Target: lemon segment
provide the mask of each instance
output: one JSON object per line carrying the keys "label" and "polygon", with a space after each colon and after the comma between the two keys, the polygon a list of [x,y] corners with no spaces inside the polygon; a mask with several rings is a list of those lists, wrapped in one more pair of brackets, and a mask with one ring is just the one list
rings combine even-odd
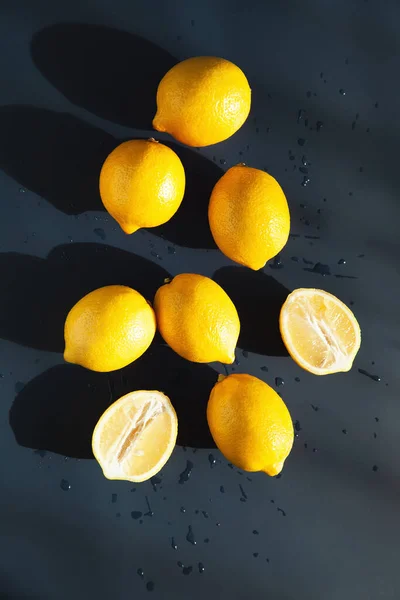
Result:
{"label": "lemon segment", "polygon": [[352,311],[341,301],[333,295],[325,291],[311,288],[296,289],[290,294],[282,307],[280,315],[280,331],[287,350],[294,360],[303,368],[316,375],[322,375],[349,371],[361,344],[361,334],[359,325]]}
{"label": "lemon segment", "polygon": [[158,391],[145,391],[141,390],[129,393],[112,404],[100,418],[94,430],[92,440],[92,447],[93,453],[100,465],[106,478],[124,480],[135,482],[145,481],[153,476],[164,466],[171,454],[176,443],[177,431],[177,419],[175,411],[168,397]]}

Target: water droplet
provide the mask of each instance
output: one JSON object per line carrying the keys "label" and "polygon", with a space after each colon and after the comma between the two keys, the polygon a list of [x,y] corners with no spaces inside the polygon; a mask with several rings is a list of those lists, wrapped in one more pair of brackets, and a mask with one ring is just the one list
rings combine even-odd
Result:
{"label": "water droplet", "polygon": [[144,513],[144,516],[148,516],[151,517],[155,514],[154,513],[152,510],[147,496],[145,496],[146,503],[148,508],[148,512]]}
{"label": "water droplet", "polygon": [[245,350],[243,350],[242,353],[244,358],[248,358],[249,354],[249,352]]}
{"label": "water droplet", "polygon": [[378,108],[379,107],[379,103],[377,101],[374,105],[375,108]]}
{"label": "water droplet", "polygon": [[222,158],[221,160],[220,158],[220,163],[221,165],[225,165],[227,163],[226,159]]}
{"label": "water droplet", "polygon": [[131,514],[132,519],[137,520],[141,518],[143,513],[139,511],[132,511]]}
{"label": "water droplet", "polygon": [[204,543],[209,543],[209,538],[205,538],[204,541]]}
{"label": "water droplet", "polygon": [[248,499],[248,497],[243,488],[241,484],[239,484],[239,486],[242,496],[240,499],[243,503],[244,502]]}
{"label": "water droplet", "polygon": [[297,123],[300,123],[303,118],[304,114],[305,114],[305,110],[303,109],[299,109],[298,112],[297,119]]}
{"label": "water droplet", "polygon": [[16,393],[20,393],[24,388],[26,383],[19,381],[15,383],[15,391]]}
{"label": "water droplet", "polygon": [[148,581],[146,585],[147,592],[148,591],[150,592],[153,591],[155,587],[154,582],[150,581]]}
{"label": "water droplet", "polygon": [[284,265],[283,264],[281,260],[280,254],[278,254],[274,259],[272,263],[268,266],[273,269],[282,269]]}
{"label": "water droplet", "polygon": [[329,275],[331,274],[330,267],[327,265],[317,262],[312,269],[308,268],[304,269],[304,270],[322,275],[323,276]]}
{"label": "water droplet", "polygon": [[378,422],[379,422],[379,417],[375,417],[375,421]]}
{"label": "water droplet", "polygon": [[182,571],[184,575],[188,575],[192,572],[193,568],[192,566],[187,566],[189,567],[183,567]]}
{"label": "water droplet", "polygon": [[259,531],[255,530],[254,529],[252,533],[255,535],[259,535]]}
{"label": "water droplet", "polygon": [[295,381],[298,382],[300,382],[300,378],[299,377],[295,377]]}
{"label": "water droplet", "polygon": [[195,26],[195,21],[193,20],[191,20],[191,26]]}
{"label": "water droplet", "polygon": [[213,454],[210,453],[208,456],[208,460],[211,468],[213,468],[216,464],[217,461],[216,460]]}
{"label": "water droplet", "polygon": [[319,407],[315,405],[311,404],[312,409],[316,412],[319,410]]}
{"label": "water droplet", "polygon": [[196,545],[197,543],[195,539],[194,533],[192,528],[190,525],[188,528],[188,532],[186,536],[186,540],[193,545]]}
{"label": "water droplet", "polygon": [[372,468],[373,471],[376,472],[378,471],[378,466],[376,465],[375,464]]}
{"label": "water droplet", "polygon": [[285,383],[283,378],[279,377],[275,377],[275,385],[278,387],[280,387],[284,385],[284,383]]}
{"label": "water droplet", "polygon": [[[304,187],[308,187],[306,186],[310,183],[310,179],[309,177],[305,175],[302,180],[301,185]],[[307,224],[310,224],[308,223],[307,222],[306,220],[306,223]]]}
{"label": "water droplet", "polygon": [[[304,167],[299,167],[299,171],[303,174],[307,175],[309,171],[308,168]],[[301,207],[304,205],[300,205]]]}
{"label": "water droplet", "polygon": [[345,434],[347,434],[347,429],[342,429],[342,433]]}
{"label": "water droplet", "polygon": [[103,228],[95,228],[93,231],[98,237],[104,241],[105,239],[106,241],[106,234]]}
{"label": "water droplet", "polygon": [[266,372],[268,372],[268,367],[266,366],[262,366],[261,369],[261,371]]}
{"label": "water droplet", "polygon": [[363,369],[358,369],[358,371],[359,373],[364,375],[377,382],[380,382],[381,380],[380,376],[371,374],[365,370]]}
{"label": "water droplet", "polygon": [[181,561],[177,561],[177,563],[178,567],[183,568],[184,566],[184,565]]}
{"label": "water droplet", "polygon": [[221,525],[220,521],[219,523],[218,521],[216,524],[217,527],[220,527]]}
{"label": "water droplet", "polygon": [[346,264],[346,260],[342,258],[340,260],[339,258],[338,265],[344,265]]}
{"label": "water droplet", "polygon": [[116,493],[113,493],[111,498],[111,502],[114,503],[118,502],[117,501],[117,497],[118,497]]}
{"label": "water droplet", "polygon": [[34,451],[34,454],[38,455],[42,458],[44,458],[47,454],[47,452],[48,451],[39,449]]}
{"label": "water droplet", "polygon": [[314,453],[318,452],[317,451],[317,448],[313,448],[312,451]]}
{"label": "water droplet", "polygon": [[185,470],[180,474],[179,479],[179,484],[183,484],[187,482],[191,476],[193,467],[194,466],[192,462],[188,460],[186,466]]}
{"label": "water droplet", "polygon": [[157,476],[153,476],[150,480],[152,487],[154,491],[157,491],[157,485],[161,483],[162,481],[162,479],[161,478]]}
{"label": "water droplet", "polygon": [[283,508],[277,507],[277,511],[281,513],[283,517],[284,516],[285,517],[286,516],[286,512],[282,509]]}
{"label": "water droplet", "polygon": [[204,567],[203,563],[199,562],[198,565],[198,567],[199,573],[203,573],[205,571],[205,567]]}
{"label": "water droplet", "polygon": [[186,508],[182,506],[180,509],[181,514],[182,513],[185,513],[186,512]]}
{"label": "water droplet", "polygon": [[224,485],[223,487],[221,484],[220,489],[220,491],[221,493],[225,493]]}
{"label": "water droplet", "polygon": [[339,88],[339,93],[344,96],[345,94],[346,96],[346,93],[344,89],[342,87],[340,90]]}
{"label": "water droplet", "polygon": [[167,248],[168,252],[168,254],[174,255],[176,253],[176,249],[172,246],[168,246]]}
{"label": "water droplet", "polygon": [[298,140],[297,141],[299,146],[303,146],[305,145],[307,140],[304,138],[298,138]]}
{"label": "water droplet", "polygon": [[377,437],[377,433],[375,431],[373,434],[374,439],[378,438]]}
{"label": "water droplet", "polygon": [[67,480],[63,479],[62,479],[60,483],[60,486],[63,491],[69,491],[71,489],[71,485],[70,484]]}
{"label": "water droplet", "polygon": [[137,573],[143,580],[144,576],[144,572],[142,568],[139,568],[137,569]]}
{"label": "water droplet", "polygon": [[296,432],[300,432],[302,428],[301,427],[300,422],[301,421],[297,420],[296,419],[294,427]]}
{"label": "water droplet", "polygon": [[323,122],[321,121],[317,121],[316,124],[316,129],[318,133],[322,128],[323,126]]}
{"label": "water droplet", "polygon": [[259,553],[258,552],[254,552],[253,555],[253,557],[257,558],[259,555]]}
{"label": "water droplet", "polygon": [[177,543],[176,545],[175,539],[173,536],[171,539],[171,547],[175,550],[179,549],[178,548]]}

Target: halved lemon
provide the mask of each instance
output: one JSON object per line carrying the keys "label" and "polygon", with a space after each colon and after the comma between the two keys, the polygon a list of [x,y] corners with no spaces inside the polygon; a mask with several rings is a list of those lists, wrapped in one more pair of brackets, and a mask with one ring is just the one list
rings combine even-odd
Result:
{"label": "halved lemon", "polygon": [[92,443],[93,454],[100,465],[106,478],[114,480],[125,480],[133,482],[141,482],[150,478],[160,471],[169,458],[174,448],[176,442],[178,425],[176,413],[168,397],[161,392],[140,390],[129,393],[119,399],[108,408],[100,418],[93,432]]}
{"label": "halved lemon", "polygon": [[349,371],[360,346],[361,340],[361,333],[359,325],[353,313],[343,302],[333,295],[325,291],[311,288],[301,288],[291,292],[282,307],[280,315],[280,330],[282,338],[289,353],[298,365],[315,375],[323,375]]}

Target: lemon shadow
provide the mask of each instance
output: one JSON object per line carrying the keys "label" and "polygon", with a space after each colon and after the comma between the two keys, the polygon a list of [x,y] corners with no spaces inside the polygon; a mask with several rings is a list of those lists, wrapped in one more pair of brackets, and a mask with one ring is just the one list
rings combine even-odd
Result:
{"label": "lemon shadow", "polygon": [[[91,125],[74,116],[28,105],[8,105],[0,107],[0,167],[21,185],[42,197],[59,210],[69,215],[75,215],[90,211],[105,211],[99,192],[99,177],[102,165],[110,152],[123,141],[98,128]],[[149,231],[183,247],[216,249],[208,224],[208,201],[214,185],[223,174],[223,170],[213,162],[192,149],[184,147],[172,141],[163,141],[179,155],[185,170],[186,184],[184,199],[177,213],[166,223]]]}
{"label": "lemon shadow", "polygon": [[34,63],[44,77],[72,103],[83,108],[100,117],[121,125],[146,130],[152,129],[152,120],[156,111],[156,95],[158,84],[167,71],[178,62],[172,55],[155,44],[135,34],[101,25],[77,23],[59,23],[45,28],[34,34],[31,43],[31,56]]}
{"label": "lemon shadow", "polygon": [[237,308],[241,324],[241,329],[238,344],[241,349],[263,355],[274,356],[289,356],[282,340],[279,329],[279,318],[280,310],[289,293],[288,289],[271,276],[267,275],[261,271],[255,272],[243,267],[232,266],[219,269],[214,273],[213,278],[228,294]]}
{"label": "lemon shadow", "polygon": [[57,352],[64,352],[64,322],[69,311],[75,303],[87,293],[102,286],[116,284],[129,286],[140,292],[147,300],[152,301],[156,291],[170,274],[160,266],[134,254],[106,245],[91,243],[77,243],[58,246],[52,250],[46,259],[12,252],[0,254],[0,269],[2,274],[3,292],[0,297],[0,337],[22,345],[42,350]]}
{"label": "lemon shadow", "polygon": [[209,366],[191,363],[181,358],[169,348],[161,344],[153,343],[149,350],[139,359],[124,369],[110,373],[96,373],[75,365],[66,364],[53,367],[31,381],[18,393],[10,410],[9,421],[17,442],[22,446],[49,451],[76,458],[93,458],[91,447],[91,437],[97,421],[110,404],[128,392],[140,389],[163,391],[171,400],[178,415],[178,445],[200,448],[215,448],[206,419],[206,408],[210,392],[217,379],[217,373]]}

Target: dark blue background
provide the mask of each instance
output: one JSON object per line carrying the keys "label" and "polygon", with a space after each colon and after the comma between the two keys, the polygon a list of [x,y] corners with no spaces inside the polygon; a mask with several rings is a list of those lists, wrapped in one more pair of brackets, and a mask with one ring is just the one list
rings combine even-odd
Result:
{"label": "dark blue background", "polygon": [[[0,291],[0,459],[0,596],[6,598],[66,599],[199,598],[298,600],[396,599],[400,597],[399,550],[399,257],[399,7],[397,2],[349,1],[173,1],[97,0],[60,2],[3,0],[0,7]],[[281,391],[299,432],[281,479],[233,470],[211,445],[204,416],[208,394],[222,365],[193,365],[180,359],[158,339],[142,359],[120,373],[100,375],[63,363],[63,321],[70,306],[88,290],[110,283],[130,284],[151,299],[165,276],[190,271],[214,276],[235,300],[243,323],[236,362],[228,371],[252,373],[274,386],[276,376],[285,379]],[[122,139],[154,135],[151,129],[156,83],[175,61],[201,54],[224,56],[241,66],[254,92],[250,119],[230,141],[200,151],[175,145],[188,173],[188,191],[180,213],[166,226],[127,237],[102,209],[97,190],[98,173],[105,156]],[[233,264],[214,248],[206,224],[208,194],[223,171],[241,161],[274,174],[286,192],[292,215],[291,237],[280,258],[257,274]],[[112,399],[138,387],[163,389],[177,406],[180,422],[179,442],[158,483],[133,484],[107,481],[90,455],[90,433],[97,418]],[[275,320],[286,293],[297,287],[323,287],[351,305],[362,327],[363,343],[351,373],[319,378],[302,371],[282,351]],[[179,484],[188,460],[193,464],[190,479]],[[360,373],[359,368],[380,377],[379,383]],[[197,544],[186,540],[190,526]],[[134,511],[143,513],[142,520],[130,517]],[[322,277],[318,262],[331,274]],[[167,135],[155,136],[170,143]]]}

